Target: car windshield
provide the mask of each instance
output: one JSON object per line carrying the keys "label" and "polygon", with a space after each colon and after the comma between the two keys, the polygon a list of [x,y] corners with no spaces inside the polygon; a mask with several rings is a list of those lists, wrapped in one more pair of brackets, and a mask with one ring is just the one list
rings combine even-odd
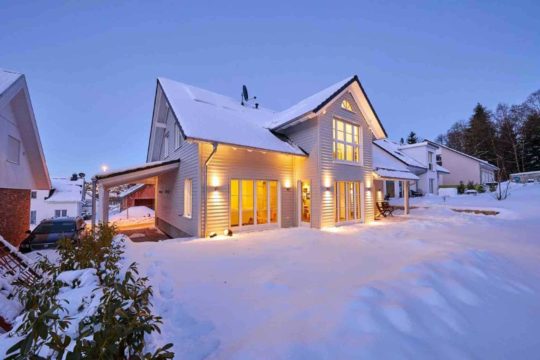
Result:
{"label": "car windshield", "polygon": [[75,232],[75,221],[64,221],[62,222],[53,222],[43,223],[39,225],[34,231],[35,234],[41,234],[60,233]]}

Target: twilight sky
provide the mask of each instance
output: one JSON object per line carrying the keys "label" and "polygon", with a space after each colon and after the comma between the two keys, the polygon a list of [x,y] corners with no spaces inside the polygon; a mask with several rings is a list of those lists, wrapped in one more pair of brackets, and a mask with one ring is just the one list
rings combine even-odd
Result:
{"label": "twilight sky", "polygon": [[518,103],[540,87],[540,1],[431,2],[425,1],[311,1],[53,1],[28,2],[0,0],[0,67],[18,71],[26,74],[49,170],[52,176],[63,176],[82,171],[90,175],[97,173],[101,164],[116,168],[145,162],[156,80],[159,75],[238,98],[243,83],[264,107],[280,110],[352,74],[358,74],[390,137],[398,140],[414,129],[421,137],[432,138],[444,131],[456,120],[467,119],[477,101],[493,109],[498,102]]}

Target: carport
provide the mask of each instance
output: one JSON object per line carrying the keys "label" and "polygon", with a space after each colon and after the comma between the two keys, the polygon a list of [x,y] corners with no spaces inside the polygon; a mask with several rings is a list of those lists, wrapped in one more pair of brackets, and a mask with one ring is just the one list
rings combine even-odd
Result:
{"label": "carport", "polygon": [[[168,172],[177,171],[180,163],[179,159],[174,160],[150,162],[142,165],[131,167],[95,175],[92,179],[92,231],[95,231],[96,221],[108,224],[109,218],[109,191],[112,187],[125,184],[139,183],[142,184],[153,184],[157,195],[158,189],[159,176]],[[158,197],[155,195],[155,206],[156,218],[158,213]],[[97,206],[97,198],[99,198],[99,209]]]}

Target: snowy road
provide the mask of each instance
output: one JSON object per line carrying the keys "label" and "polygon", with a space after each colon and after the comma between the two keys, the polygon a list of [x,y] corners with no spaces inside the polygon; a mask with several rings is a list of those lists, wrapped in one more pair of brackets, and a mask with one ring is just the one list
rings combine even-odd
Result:
{"label": "snowy road", "polygon": [[[325,230],[289,229],[238,235],[227,239],[128,244],[128,258],[139,262],[155,287],[155,307],[164,318],[163,334],[152,339],[158,344],[173,341],[178,358],[244,359],[435,358],[453,359],[474,358],[536,358],[540,352],[540,261],[540,185],[514,188],[508,201],[498,202],[486,194],[443,201],[437,197],[414,200],[431,208],[414,210],[409,218],[399,217],[391,221]],[[457,213],[449,209],[458,205],[470,208],[497,209],[501,214],[492,216]]]}

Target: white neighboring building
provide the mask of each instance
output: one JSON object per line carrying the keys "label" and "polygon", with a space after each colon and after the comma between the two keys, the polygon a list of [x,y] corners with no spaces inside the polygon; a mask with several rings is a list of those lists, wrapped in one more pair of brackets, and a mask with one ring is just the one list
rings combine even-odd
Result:
{"label": "white neighboring building", "polygon": [[52,190],[32,190],[31,195],[30,228],[33,229],[43,220],[58,217],[73,217],[81,215],[83,207],[83,193],[84,179],[71,180],[68,178],[51,178]]}
{"label": "white neighboring building", "polygon": [[[419,143],[403,145],[389,139],[375,140],[374,144],[406,166],[409,171],[419,178],[411,184],[411,190],[425,194],[437,194],[438,192],[440,175],[450,173],[443,167],[436,164],[436,152],[438,149],[438,145],[429,141],[424,141]],[[400,182],[386,181],[384,184],[384,196],[391,197],[403,197],[403,190]],[[394,190],[391,186],[395,186]]]}

